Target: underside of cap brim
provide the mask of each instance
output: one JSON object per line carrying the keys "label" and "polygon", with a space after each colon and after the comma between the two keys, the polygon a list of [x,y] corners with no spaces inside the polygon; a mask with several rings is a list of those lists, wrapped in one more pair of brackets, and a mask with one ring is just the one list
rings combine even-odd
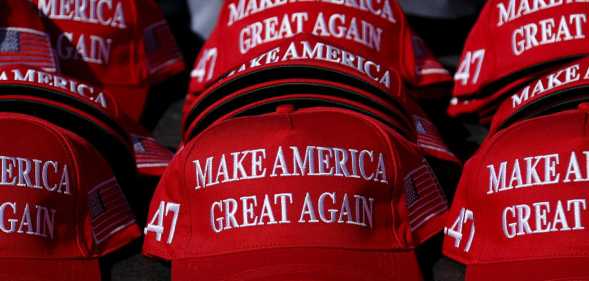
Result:
{"label": "underside of cap brim", "polygon": [[413,251],[373,251],[315,248],[283,248],[252,251],[201,258],[172,260],[172,281],[179,281],[199,280],[220,281],[329,281],[393,281],[397,280],[410,281],[422,280],[418,265]]}
{"label": "underside of cap brim", "polygon": [[544,259],[521,261],[513,261],[496,263],[476,264],[467,266],[466,281],[493,281],[497,280],[510,281],[519,281],[523,280],[536,281],[585,281],[589,280],[589,257],[580,257],[576,258],[564,258]]}
{"label": "underside of cap brim", "polygon": [[48,281],[101,281],[101,273],[98,259],[34,259],[22,258],[0,257],[0,280],[21,281],[37,281],[41,280]]}

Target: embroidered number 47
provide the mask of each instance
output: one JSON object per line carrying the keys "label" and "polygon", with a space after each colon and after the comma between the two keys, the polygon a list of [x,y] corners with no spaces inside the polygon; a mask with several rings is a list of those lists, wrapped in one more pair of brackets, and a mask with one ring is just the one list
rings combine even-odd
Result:
{"label": "embroidered number 47", "polygon": [[149,232],[154,232],[156,236],[156,241],[161,241],[162,236],[164,231],[164,217],[167,217],[170,212],[174,213],[173,214],[172,221],[168,235],[167,244],[171,244],[173,240],[176,228],[177,221],[180,210],[180,204],[177,203],[161,201],[158,208],[155,213],[148,225],[145,227],[144,232],[145,236]]}
{"label": "embroidered number 47", "polygon": [[[467,83],[476,84],[478,80],[484,60],[485,56],[485,49],[480,49],[475,51],[470,52],[470,51],[466,53],[454,77],[454,81],[460,81],[462,85],[466,85]],[[471,77],[471,67],[474,66],[474,72]]]}
{"label": "embroidered number 47", "polygon": [[195,68],[192,70],[191,75],[192,77],[197,79],[199,83],[203,83],[203,81],[209,81],[212,77],[213,73],[214,73],[217,60],[218,53],[217,48],[212,48],[210,49],[206,49],[203,54]]}
{"label": "embroidered number 47", "polygon": [[448,237],[454,238],[454,248],[460,248],[463,237],[463,231],[464,225],[468,224],[470,220],[471,222],[470,232],[468,238],[464,247],[464,252],[469,252],[475,235],[474,215],[472,211],[468,209],[462,208],[458,216],[453,224],[450,228],[445,227],[444,232]]}

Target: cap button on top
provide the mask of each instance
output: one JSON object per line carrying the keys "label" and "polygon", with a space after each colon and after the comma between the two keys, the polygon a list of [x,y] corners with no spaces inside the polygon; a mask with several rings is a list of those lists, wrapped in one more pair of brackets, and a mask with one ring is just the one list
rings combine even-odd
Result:
{"label": "cap button on top", "polygon": [[586,112],[584,113],[589,113],[589,102],[583,102],[578,105],[578,109],[581,111]]}
{"label": "cap button on top", "polygon": [[295,111],[295,109],[294,105],[290,104],[284,104],[276,107],[276,112],[279,113],[291,113]]}

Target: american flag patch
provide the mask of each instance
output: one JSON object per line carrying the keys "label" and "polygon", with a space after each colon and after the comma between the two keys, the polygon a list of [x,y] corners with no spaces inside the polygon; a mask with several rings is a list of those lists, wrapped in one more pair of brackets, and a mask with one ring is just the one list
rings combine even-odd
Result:
{"label": "american flag patch", "polygon": [[173,157],[173,153],[160,144],[153,138],[136,135],[132,135],[133,146],[136,158],[137,168],[166,167]]}
{"label": "american flag patch", "polygon": [[417,36],[413,36],[412,44],[413,46],[414,54],[416,65],[416,70],[417,74],[424,75],[440,74],[445,75],[449,75],[449,72],[437,61],[434,58],[430,51],[425,44],[425,43],[421,38]]}
{"label": "american flag patch", "polygon": [[99,244],[126,227],[136,222],[135,218],[122,191],[115,178],[110,179],[97,185],[88,192],[88,198],[89,210],[92,221],[94,240]]}
{"label": "american flag patch", "polygon": [[425,159],[423,159],[422,164],[407,175],[404,180],[404,186],[408,211],[409,213],[410,227],[412,231],[418,228],[432,218],[448,209],[448,202],[444,193],[433,171]]}
{"label": "american flag patch", "polygon": [[8,27],[6,28],[0,28],[0,65],[21,64],[38,67],[49,72],[55,72],[57,69],[56,59],[53,52],[48,34],[32,29]]}
{"label": "american flag patch", "polygon": [[443,141],[438,131],[432,122],[425,118],[413,114],[413,117],[417,134],[417,142],[418,146],[424,148],[443,152],[450,155],[455,156],[452,152],[451,153]]}
{"label": "american flag patch", "polygon": [[155,73],[166,66],[174,63],[181,58],[181,54],[176,44],[176,42],[166,22],[164,21],[160,21],[149,26],[144,30],[145,52],[147,55],[149,70],[150,74]]}

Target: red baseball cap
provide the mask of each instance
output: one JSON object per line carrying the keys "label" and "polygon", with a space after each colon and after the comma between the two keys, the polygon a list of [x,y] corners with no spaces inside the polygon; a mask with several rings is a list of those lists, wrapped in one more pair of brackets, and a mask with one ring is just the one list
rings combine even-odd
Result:
{"label": "red baseball cap", "polygon": [[153,198],[145,231],[144,254],[172,260],[172,280],[191,280],[195,277],[210,280],[422,280],[412,249],[439,231],[447,201],[434,175],[417,147],[393,132],[386,132],[370,118],[352,111],[313,110],[292,111],[290,107],[280,107],[275,113],[232,119],[211,127],[189,143],[179,152],[161,180]]}
{"label": "red baseball cap", "polygon": [[20,281],[39,280],[100,280],[99,258],[118,249],[139,237],[140,233],[134,217],[121,190],[108,164],[92,146],[81,137],[35,117],[19,114],[1,112],[0,117],[0,127],[3,132],[11,132],[11,137],[0,139],[2,175],[0,194],[0,212],[2,216],[0,223],[0,279]]}
{"label": "red baseball cap", "polygon": [[[111,137],[115,137],[122,146],[127,146],[131,152],[130,159],[135,159],[137,167],[142,174],[151,175],[161,175],[172,157],[172,153],[162,145],[156,142],[145,129],[127,116],[119,107],[115,99],[107,92],[95,87],[60,74],[48,73],[38,69],[22,66],[13,65],[0,68],[0,75],[5,79],[0,79],[0,88],[4,99],[17,100],[23,100],[25,96],[35,97],[36,101],[43,104],[48,104],[69,114],[74,114],[80,116],[67,123],[74,123],[67,127],[75,131],[87,136],[91,142],[96,143],[98,147],[106,145],[104,139],[95,141],[96,127],[109,132]],[[112,153],[115,164],[120,161],[121,150],[113,150],[108,144],[103,151],[107,155]],[[62,124],[63,113],[56,114],[50,113],[54,118],[48,121]],[[88,128],[87,120],[93,120],[96,125],[90,126],[94,129],[85,134],[80,132]],[[31,114],[30,109],[22,107],[19,112]],[[43,113],[37,112],[32,114],[39,115]]]}
{"label": "red baseball cap", "polygon": [[526,74],[532,68],[570,58],[583,56],[589,54],[589,38],[587,34],[589,23],[586,13],[588,6],[585,1],[559,1],[548,3],[541,2],[517,1],[493,0],[487,2],[467,39],[457,71],[454,77],[455,85],[453,96],[458,97],[473,96],[486,94],[484,89],[495,83],[505,83],[504,80],[515,79]]}
{"label": "red baseball cap", "polygon": [[466,280],[496,280],[500,276],[501,280],[589,280],[589,269],[586,265],[589,261],[589,233],[585,225],[588,218],[586,200],[587,121],[589,114],[585,106],[580,108],[534,118],[514,124],[489,138],[466,164],[446,224],[443,250],[446,255],[466,265]]}
{"label": "red baseball cap", "polygon": [[46,1],[32,0],[38,11],[49,23],[53,46],[60,61],[61,72],[72,77],[97,85],[109,92],[116,99],[123,111],[136,121],[140,119],[150,87],[182,71],[185,67],[181,54],[157,4],[152,0],[79,1],[70,3],[59,1]]}
{"label": "red baseball cap", "polygon": [[491,126],[491,133],[495,133],[500,129],[508,126],[518,120],[528,117],[540,115],[558,108],[574,106],[582,101],[587,101],[586,91],[589,86],[589,58],[583,58],[568,64],[560,65],[547,71],[536,79],[519,87],[511,96],[502,103],[494,116]]}
{"label": "red baseball cap", "polygon": [[49,72],[56,72],[59,68],[58,61],[53,52],[49,35],[46,27],[36,13],[33,5],[29,1],[15,0],[4,0],[0,12],[0,66],[15,64],[21,64],[29,66],[37,67]]}
{"label": "red baseball cap", "polygon": [[212,83],[237,73],[257,68],[264,68],[281,64],[302,64],[350,74],[367,81],[375,81],[388,88],[392,69],[399,72],[403,79],[417,86],[422,86],[451,81],[449,74],[433,57],[423,42],[410,30],[401,9],[395,1],[387,0],[369,6],[339,2],[285,2],[268,6],[262,5],[253,9],[245,7],[244,3],[237,1],[225,1],[214,32],[204,45],[195,63],[189,94],[198,95]]}

